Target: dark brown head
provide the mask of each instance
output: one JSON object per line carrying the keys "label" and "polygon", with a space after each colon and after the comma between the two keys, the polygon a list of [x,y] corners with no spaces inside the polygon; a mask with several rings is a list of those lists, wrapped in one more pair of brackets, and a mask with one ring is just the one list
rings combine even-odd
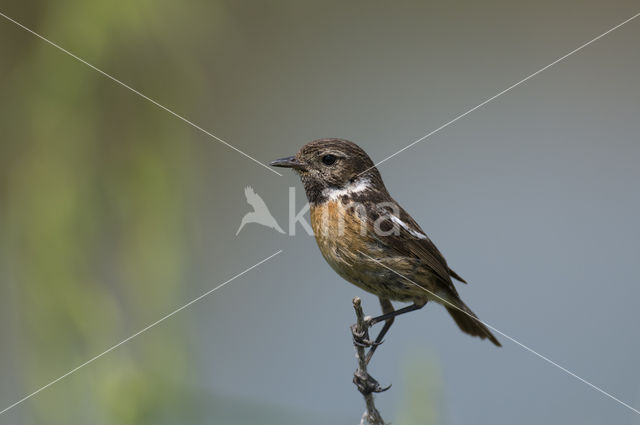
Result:
{"label": "dark brown head", "polygon": [[296,155],[271,162],[272,166],[291,168],[301,177],[309,202],[314,203],[320,203],[337,193],[363,192],[369,190],[386,191],[380,175],[373,162],[365,152],[355,143],[341,139],[330,138],[315,140],[303,146]]}

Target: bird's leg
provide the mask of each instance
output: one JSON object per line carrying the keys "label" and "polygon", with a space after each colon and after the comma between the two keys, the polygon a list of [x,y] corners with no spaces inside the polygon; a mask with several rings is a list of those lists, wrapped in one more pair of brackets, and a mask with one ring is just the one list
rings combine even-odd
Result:
{"label": "bird's leg", "polygon": [[[394,320],[393,316],[388,318],[383,317],[391,314],[395,311],[393,306],[389,299],[380,297],[379,300],[383,315],[373,318],[365,319],[365,330],[362,330],[367,334],[359,335],[354,335],[354,342],[363,347],[372,347],[369,354],[367,356],[367,364],[376,346],[381,344],[383,338],[390,328]],[[383,320],[386,322],[384,326],[374,341],[369,340],[368,328]]]}
{"label": "bird's leg", "polygon": [[382,307],[383,314],[377,317],[372,318],[367,321],[367,325],[370,327],[380,322],[385,321],[385,324],[376,338],[375,341],[371,343],[371,347],[368,352],[366,358],[366,363],[368,364],[376,349],[381,344],[384,337],[392,325],[396,316],[413,311],[421,309],[427,303],[416,303],[395,311],[391,303],[388,299],[380,298],[381,307]]}
{"label": "bird's leg", "polygon": [[[368,364],[373,354],[377,348],[383,341],[383,339],[387,332],[388,332],[394,321],[394,317],[393,316],[385,320],[385,324],[377,336],[366,356],[366,364]],[[383,315],[387,315],[392,313],[395,311],[393,306],[389,299],[385,298],[379,297],[379,300],[381,307]]]}
{"label": "bird's leg", "polygon": [[367,321],[368,326],[370,327],[382,321],[385,321],[389,319],[395,318],[396,316],[420,309],[426,305],[426,301],[419,303],[415,303],[409,306],[396,310],[394,310],[388,313],[372,318]]}

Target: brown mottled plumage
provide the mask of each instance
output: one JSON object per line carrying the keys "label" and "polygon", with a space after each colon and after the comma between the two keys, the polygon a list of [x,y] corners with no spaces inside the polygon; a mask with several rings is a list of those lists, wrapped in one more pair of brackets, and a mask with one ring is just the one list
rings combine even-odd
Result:
{"label": "brown mottled plumage", "polygon": [[[355,143],[339,139],[320,139],[304,145],[295,156],[274,161],[271,165],[292,168],[300,176],[310,203],[311,223],[321,253],[332,268],[347,281],[379,297],[384,313],[379,319],[387,322],[377,339],[378,343],[390,326],[395,315],[421,308],[430,300],[444,305],[462,331],[482,339],[487,338],[499,347],[499,342],[462,301],[451,278],[467,283],[449,267],[444,257],[416,222],[388,193],[379,172],[367,154]],[[394,312],[389,300],[412,302],[413,306]]]}

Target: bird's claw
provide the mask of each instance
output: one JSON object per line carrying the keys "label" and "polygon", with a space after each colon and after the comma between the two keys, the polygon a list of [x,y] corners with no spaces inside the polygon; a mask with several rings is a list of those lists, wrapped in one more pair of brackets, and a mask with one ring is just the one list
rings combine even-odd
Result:
{"label": "bird's claw", "polygon": [[369,338],[367,330],[360,330],[356,323],[350,326],[352,337],[354,345],[361,347],[368,347],[371,342]]}
{"label": "bird's claw", "polygon": [[353,341],[354,345],[355,345],[359,347],[368,348],[370,347],[379,345],[379,343],[377,343],[368,339],[362,338],[358,338],[354,336]]}
{"label": "bird's claw", "polygon": [[354,345],[360,347],[367,348],[380,345],[383,342],[376,342],[369,339],[368,331],[366,329],[359,332],[357,324],[353,324],[351,327],[352,337]]}
{"label": "bird's claw", "polygon": [[372,393],[378,393],[386,391],[392,386],[390,385],[386,387],[381,387],[377,380],[372,377],[367,373],[363,374],[359,371],[356,371],[354,374],[353,382],[357,387],[360,392],[364,395]]}

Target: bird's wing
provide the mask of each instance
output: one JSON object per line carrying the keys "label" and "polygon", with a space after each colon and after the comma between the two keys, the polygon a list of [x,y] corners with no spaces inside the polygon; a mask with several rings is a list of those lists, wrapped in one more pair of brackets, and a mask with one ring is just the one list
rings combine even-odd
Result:
{"label": "bird's wing", "polygon": [[465,280],[453,270],[450,268],[448,269],[450,276],[463,283],[467,284],[466,280]]}
{"label": "bird's wing", "polygon": [[[395,225],[394,230],[391,234],[383,236],[377,236],[378,241],[384,244],[398,255],[406,257],[419,259],[422,265],[428,268],[438,279],[457,296],[457,292],[451,279],[452,275],[456,277],[449,268],[444,257],[435,245],[410,215],[400,206],[396,204],[395,212],[400,214],[394,214],[387,212],[390,222]],[[383,217],[382,213],[379,217]]]}

